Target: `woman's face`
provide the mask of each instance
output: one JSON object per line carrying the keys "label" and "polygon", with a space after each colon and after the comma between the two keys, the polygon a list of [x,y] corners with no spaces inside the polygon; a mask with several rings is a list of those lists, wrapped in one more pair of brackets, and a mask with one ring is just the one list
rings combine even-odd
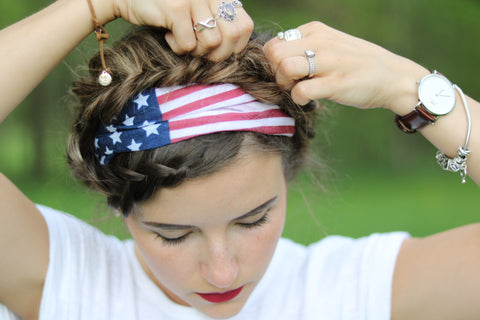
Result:
{"label": "woman's face", "polygon": [[180,304],[191,306],[213,318],[224,318],[233,316],[239,312],[267,269],[284,226],[286,206],[286,187],[280,155],[257,152],[250,152],[233,164],[213,174],[188,181],[175,188],[163,189],[148,201],[142,204],[140,210],[126,218],[126,223],[136,243],[137,255],[143,267],[152,280],[161,288],[170,299]]}

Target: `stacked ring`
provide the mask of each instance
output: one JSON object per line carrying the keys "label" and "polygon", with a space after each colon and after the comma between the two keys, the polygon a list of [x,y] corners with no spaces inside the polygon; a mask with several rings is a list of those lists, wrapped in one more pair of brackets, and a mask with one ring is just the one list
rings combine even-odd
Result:
{"label": "stacked ring", "polygon": [[309,65],[309,72],[308,77],[312,77],[314,75],[315,71],[315,66],[314,59],[315,55],[314,51],[310,50],[306,50],[305,52],[305,56],[307,57]]}
{"label": "stacked ring", "polygon": [[294,40],[298,40],[302,38],[302,36],[299,30],[297,29],[291,29],[284,32],[279,32],[277,35],[277,37],[281,40],[290,41]]}
{"label": "stacked ring", "polygon": [[217,26],[216,20],[222,18],[230,22],[234,21],[237,15],[235,7],[243,7],[242,1],[238,0],[234,0],[231,2],[227,2],[223,1],[219,6],[219,13],[214,17],[209,18],[206,20],[195,23],[193,27],[195,31],[199,32],[207,28],[213,28]]}
{"label": "stacked ring", "polygon": [[242,7],[243,5],[241,1],[239,0],[235,0],[231,2],[227,2],[223,1],[220,5],[219,8],[219,12],[215,18],[216,20],[221,17],[227,21],[231,22],[235,20],[237,13],[235,7]]}

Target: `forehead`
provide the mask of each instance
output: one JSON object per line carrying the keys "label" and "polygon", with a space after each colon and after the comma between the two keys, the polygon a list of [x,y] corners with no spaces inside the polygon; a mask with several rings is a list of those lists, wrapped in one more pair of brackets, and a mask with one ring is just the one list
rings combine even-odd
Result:
{"label": "forehead", "polygon": [[174,188],[163,188],[149,200],[140,205],[140,217],[146,220],[177,224],[193,224],[197,225],[207,221],[211,218],[229,220],[248,212],[268,200],[285,192],[285,180],[282,165],[281,155],[272,153],[254,152],[241,157],[230,165],[210,175],[189,180]]}

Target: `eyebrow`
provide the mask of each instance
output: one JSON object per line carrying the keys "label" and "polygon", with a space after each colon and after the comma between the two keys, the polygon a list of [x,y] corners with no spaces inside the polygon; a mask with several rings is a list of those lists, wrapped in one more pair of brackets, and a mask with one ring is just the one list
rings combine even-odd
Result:
{"label": "eyebrow", "polygon": [[[171,224],[157,222],[147,221],[142,221],[142,224],[151,227],[159,229],[169,230],[173,231],[178,230],[193,229],[197,227],[190,225]],[[278,197],[279,196],[275,196],[265,202],[259,206],[240,216],[231,221],[235,221],[242,220],[254,216],[263,211],[277,201]]]}

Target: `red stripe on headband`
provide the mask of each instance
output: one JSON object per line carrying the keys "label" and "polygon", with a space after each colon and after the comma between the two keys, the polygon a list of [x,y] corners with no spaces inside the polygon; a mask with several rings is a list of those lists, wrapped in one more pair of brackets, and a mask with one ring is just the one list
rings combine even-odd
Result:
{"label": "red stripe on headband", "polygon": [[157,101],[159,105],[175,99],[180,98],[194,92],[208,88],[212,87],[212,85],[190,85],[192,86],[182,87],[181,88],[171,91],[170,91],[164,94],[157,96]]}
{"label": "red stripe on headband", "polygon": [[170,130],[176,130],[198,126],[221,122],[237,121],[248,120],[256,120],[270,118],[287,118],[284,112],[278,109],[271,109],[260,112],[229,113],[222,114],[218,115],[204,116],[196,118],[179,120],[173,120],[169,121],[169,126]]}
{"label": "red stripe on headband", "polygon": [[[169,120],[180,115],[183,115],[213,104],[224,102],[241,96],[246,95],[244,91],[239,88],[235,88],[230,90],[216,94],[181,105],[177,106],[171,110],[165,111],[162,110],[162,116],[163,120]],[[169,96],[167,100],[162,103],[174,102],[174,100],[184,97],[189,94],[203,90],[209,88],[208,86],[191,86],[195,87],[194,90],[190,90],[187,94],[184,90],[183,94],[176,93],[174,96],[177,98],[173,99]],[[162,99],[162,100],[166,98],[164,94]],[[162,109],[160,102],[159,104],[161,109]]]}
{"label": "red stripe on headband", "polygon": [[117,120],[112,121],[108,126],[102,124],[95,138],[95,152],[100,164],[108,164],[116,154],[130,152],[149,150],[198,136],[219,132],[246,131],[274,135],[293,136],[295,132],[295,120],[282,111],[279,106],[259,102],[252,96],[233,84],[216,84],[214,85],[195,85],[158,88],[151,88],[144,91],[126,105]]}
{"label": "red stripe on headband", "polygon": [[241,89],[236,89],[215,95],[186,104],[171,111],[163,113],[164,120],[168,120],[174,117],[195,111],[202,108],[213,104],[222,102],[241,96],[245,94]]}

